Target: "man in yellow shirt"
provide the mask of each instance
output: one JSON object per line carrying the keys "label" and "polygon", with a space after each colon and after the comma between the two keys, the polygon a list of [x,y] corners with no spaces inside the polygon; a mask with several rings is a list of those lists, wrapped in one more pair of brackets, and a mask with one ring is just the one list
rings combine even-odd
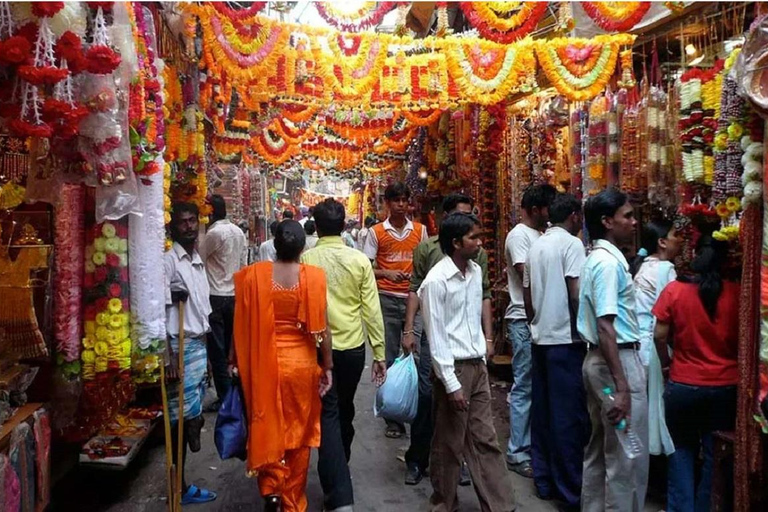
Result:
{"label": "man in yellow shirt", "polygon": [[345,212],[343,204],[328,198],[314,207],[314,219],[319,238],[316,247],[305,252],[301,258],[301,262],[323,268],[326,274],[328,301],[328,319],[332,334],[333,362],[333,387],[323,398],[323,409],[321,419],[321,444],[319,452],[318,470],[325,497],[325,510],[341,512],[352,509],[353,496],[348,464],[354,432],[353,421],[355,413],[354,398],[365,364],[365,339],[366,333],[373,352],[372,380],[380,386],[386,377],[384,325],[376,282],[372,266],[364,253],[346,246],[341,237],[345,224]]}

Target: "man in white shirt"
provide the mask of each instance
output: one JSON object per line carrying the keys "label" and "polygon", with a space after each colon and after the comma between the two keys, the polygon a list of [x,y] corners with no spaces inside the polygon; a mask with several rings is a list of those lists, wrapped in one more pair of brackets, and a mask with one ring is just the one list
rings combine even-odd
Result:
{"label": "man in white shirt", "polygon": [[531,329],[532,344],[531,456],[537,495],[543,498],[558,498],[577,511],[580,501],[584,447],[588,441],[590,427],[581,367],[587,350],[576,329],[579,291],[579,276],[586,258],[584,244],[576,236],[582,227],[581,202],[570,194],[558,194],[549,209],[551,227],[535,241],[529,251],[523,280],[525,309]]}
{"label": "man in white shirt", "polygon": [[[166,327],[168,339],[166,346],[166,378],[171,382],[178,380],[179,373],[178,362],[179,334],[182,327],[185,340],[183,359],[184,369],[184,432],[182,439],[178,439],[178,428],[172,427],[172,440],[165,440],[173,443],[172,451],[175,465],[182,471],[182,504],[205,503],[216,499],[216,493],[186,483],[184,476],[184,467],[187,445],[193,453],[200,450],[200,434],[203,426],[202,403],[207,362],[205,336],[210,331],[209,318],[211,311],[209,296],[210,290],[203,262],[195,247],[198,235],[198,221],[199,211],[196,205],[191,203],[178,203],[173,206],[171,222],[171,236],[174,246],[164,254],[164,269],[166,285]],[[172,423],[178,423],[179,412],[178,387],[175,382],[167,386],[169,416]],[[184,326],[179,325],[179,302],[185,302]],[[177,461],[179,441],[183,444],[182,462]]]}
{"label": "man in white shirt", "polygon": [[434,428],[430,457],[433,494],[430,501],[434,512],[459,510],[456,493],[462,461],[466,460],[478,498],[484,510],[496,512],[510,512],[515,510],[514,492],[504,467],[504,458],[493,423],[490,392],[485,356],[492,339],[491,333],[483,333],[482,324],[483,281],[481,267],[473,261],[481,247],[481,232],[479,220],[472,215],[455,213],[442,220],[439,236],[441,248],[446,256],[431,269],[418,291],[424,323],[431,351],[433,370],[437,378],[433,386]]}
{"label": "man in white shirt", "polygon": [[314,248],[317,244],[319,239],[316,230],[316,225],[314,220],[307,220],[303,225],[306,236],[305,251]]}
{"label": "man in white shirt", "polygon": [[271,238],[262,243],[259,248],[259,261],[270,261],[274,262],[277,258],[276,251],[274,244],[274,238],[279,222],[274,220],[269,226]]}
{"label": "man in white shirt", "polygon": [[233,274],[247,264],[247,244],[245,236],[241,229],[226,218],[226,204],[222,195],[214,194],[209,198],[212,209],[209,228],[200,246],[199,251],[205,266],[211,293],[210,300],[212,311],[209,319],[211,330],[208,346],[208,357],[210,361],[218,400],[214,406],[216,410],[231,386],[231,377],[227,368],[232,344],[234,313],[234,287]]}
{"label": "man in white shirt", "polygon": [[507,236],[505,244],[505,253],[510,301],[506,314],[508,340],[512,347],[512,368],[514,381],[509,399],[510,433],[506,456],[507,465],[512,470],[528,478],[533,478],[530,453],[531,361],[531,336],[525,313],[522,282],[524,269],[528,251],[533,243],[547,226],[549,206],[556,194],[556,190],[551,185],[533,185],[525,191],[522,198],[523,221],[515,226]]}

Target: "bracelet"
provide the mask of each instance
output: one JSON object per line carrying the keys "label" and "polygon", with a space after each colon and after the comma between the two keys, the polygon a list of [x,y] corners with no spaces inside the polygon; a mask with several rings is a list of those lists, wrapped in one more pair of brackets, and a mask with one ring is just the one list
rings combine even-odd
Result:
{"label": "bracelet", "polygon": [[494,339],[492,338],[486,338],[485,342],[486,341],[488,343],[493,343],[494,341]]}
{"label": "bracelet", "polygon": [[409,330],[408,331],[404,331],[403,330],[402,335],[407,335],[414,334],[414,330]]}

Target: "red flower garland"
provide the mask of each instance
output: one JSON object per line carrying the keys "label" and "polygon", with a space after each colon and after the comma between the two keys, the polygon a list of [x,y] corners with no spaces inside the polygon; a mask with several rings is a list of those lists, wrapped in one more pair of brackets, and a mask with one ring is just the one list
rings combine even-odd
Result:
{"label": "red flower garland", "polygon": [[605,30],[610,31],[623,32],[631,29],[638,23],[639,23],[651,7],[651,2],[639,2],[637,8],[631,12],[628,16],[622,19],[611,19],[604,15],[600,8],[599,2],[582,1],[581,4],[587,15],[599,26]]}
{"label": "red flower garland", "polygon": [[52,134],[52,130],[51,126],[45,123],[39,125],[33,124],[18,118],[11,120],[8,125],[11,131],[18,136],[23,137],[34,137],[49,138]]}
{"label": "red flower garland", "polygon": [[33,22],[29,22],[24,25],[15,31],[16,36],[20,36],[28,40],[31,45],[33,45],[36,43],[38,36],[38,27],[37,23]]}
{"label": "red flower garland", "polygon": [[211,5],[221,14],[232,20],[241,20],[252,17],[257,14],[266,6],[267,2],[261,1],[263,2],[254,2],[248,7],[244,9],[232,9],[224,2],[210,2]]}
{"label": "red flower garland", "polygon": [[57,13],[64,8],[64,2],[31,2],[31,8],[32,12],[35,16],[39,18],[52,17]]}
{"label": "red flower garland", "polygon": [[26,60],[30,56],[32,49],[32,44],[25,37],[16,35],[0,42],[0,63],[9,64],[20,64]]}
{"label": "red flower garland", "polygon": [[78,35],[70,31],[65,31],[54,46],[55,55],[61,59],[65,59],[69,62],[78,60],[82,55],[82,41]]}
{"label": "red flower garland", "polygon": [[19,66],[18,72],[18,76],[29,83],[36,86],[53,85],[66,78],[69,74],[68,69],[61,69],[54,66],[44,66],[38,67],[29,65]]}
{"label": "red flower garland", "polygon": [[86,64],[86,69],[93,74],[104,75],[112,73],[121,64],[121,56],[108,46],[104,45],[94,45],[89,48],[85,54]]}
{"label": "red flower garland", "polygon": [[92,9],[97,11],[100,7],[104,12],[108,12],[112,9],[114,2],[104,1],[89,1],[85,3]]}
{"label": "red flower garland", "polygon": [[342,31],[349,32],[359,32],[367,28],[376,26],[380,24],[385,16],[397,6],[398,2],[388,1],[378,2],[374,10],[370,11],[365,16],[358,24],[350,23],[340,20],[333,16],[326,8],[324,2],[314,2],[314,5],[319,15],[330,25]]}
{"label": "red flower garland", "polygon": [[529,17],[517,28],[505,32],[501,32],[489,26],[487,22],[480,17],[473,7],[473,2],[460,2],[460,6],[470,25],[477,29],[483,38],[504,44],[508,44],[523,38],[532,32],[543,18],[547,11],[548,2],[536,2],[532,9]]}

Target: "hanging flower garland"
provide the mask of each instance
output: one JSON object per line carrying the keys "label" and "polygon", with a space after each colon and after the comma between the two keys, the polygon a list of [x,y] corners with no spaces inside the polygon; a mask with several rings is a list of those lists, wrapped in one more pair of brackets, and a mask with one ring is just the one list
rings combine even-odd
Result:
{"label": "hanging flower garland", "polygon": [[507,17],[502,16],[511,13],[511,9],[504,12],[498,12],[485,2],[460,2],[460,6],[469,23],[480,32],[481,36],[499,43],[509,43],[521,39],[531,33],[543,18],[547,11],[548,2],[540,2],[531,1],[527,2],[515,2],[522,5],[517,12]]}
{"label": "hanging flower garland", "polygon": [[357,53],[352,53],[340,45],[341,34],[337,37],[328,37],[328,43],[331,51],[331,55],[322,52],[318,46],[312,50],[316,58],[322,65],[321,69],[323,77],[336,93],[348,99],[361,97],[369,94],[380,75],[386,58],[386,45],[378,38],[365,38],[357,46]]}
{"label": "hanging flower garland", "polygon": [[[628,34],[614,37],[599,36],[590,40],[577,40],[562,38],[554,39],[536,45],[536,55],[547,77],[557,90],[561,94],[571,101],[583,101],[593,98],[604,89],[615,70],[621,45],[630,45],[636,37]],[[582,65],[592,57],[592,48],[589,52],[583,51],[587,44],[599,46],[600,52],[592,68],[588,70]],[[584,74],[579,76],[568,70],[574,70],[581,64],[580,69]],[[565,55],[565,61],[561,57],[561,53]]]}
{"label": "hanging flower garland", "polygon": [[[494,104],[500,102],[510,94],[530,83],[535,73],[536,65],[536,58],[531,44],[524,44],[513,46],[506,46],[484,41],[472,47],[460,40],[453,44],[443,45],[449,72],[468,101],[481,104]],[[491,70],[494,60],[501,63],[496,74],[490,77]],[[480,58],[471,56],[479,49]],[[482,56],[487,56],[485,61]]]}
{"label": "hanging flower garland", "polygon": [[252,147],[257,154],[272,165],[279,165],[285,162],[299,153],[300,146],[287,143],[284,139],[278,138],[268,130],[262,130],[260,134],[251,138],[251,143]]}
{"label": "hanging flower garland", "polygon": [[227,5],[227,2],[209,2],[220,14],[230,19],[237,20],[246,20],[256,15],[262,11],[267,4],[265,1],[259,1],[257,2],[251,2],[248,7],[241,9],[233,9]]}
{"label": "hanging flower garland", "polygon": [[367,1],[360,7],[353,11],[338,7],[338,2],[335,6],[332,2],[314,2],[314,5],[319,15],[330,25],[344,32],[359,32],[379,25],[384,18],[384,16],[397,6],[398,2],[387,1],[381,2]]}
{"label": "hanging flower garland", "polygon": [[432,125],[438,121],[443,112],[442,110],[436,109],[431,111],[410,111],[404,110],[401,112],[404,118],[412,125],[422,127]]}
{"label": "hanging flower garland", "polygon": [[599,26],[607,31],[621,32],[630,30],[641,21],[650,8],[652,2],[621,1],[593,2],[584,1],[580,3],[587,15]]}

